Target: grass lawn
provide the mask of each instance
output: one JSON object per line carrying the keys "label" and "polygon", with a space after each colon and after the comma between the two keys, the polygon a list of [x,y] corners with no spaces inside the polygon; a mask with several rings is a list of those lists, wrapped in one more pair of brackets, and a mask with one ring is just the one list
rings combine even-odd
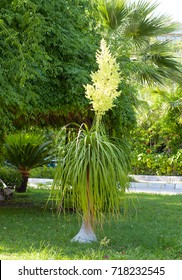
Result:
{"label": "grass lawn", "polygon": [[134,194],[127,194],[127,198],[128,212],[126,217],[120,217],[117,223],[112,222],[105,222],[103,228],[96,230],[98,243],[86,244],[71,243],[70,240],[79,230],[80,224],[78,217],[74,213],[57,215],[51,208],[51,203],[45,210],[45,205],[49,192],[44,189],[33,189],[29,188],[26,194],[15,194],[14,199],[7,202],[0,202],[0,260],[40,259],[44,260],[57,259],[103,259],[128,260],[153,259],[175,259],[182,259],[182,195],[176,195],[172,196],[168,195]]}

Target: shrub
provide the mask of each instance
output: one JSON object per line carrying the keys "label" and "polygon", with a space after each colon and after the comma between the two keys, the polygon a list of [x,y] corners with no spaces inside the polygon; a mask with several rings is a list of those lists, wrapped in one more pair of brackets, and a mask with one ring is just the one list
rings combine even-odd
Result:
{"label": "shrub", "polygon": [[0,179],[2,179],[2,180],[7,186],[14,187],[18,187],[20,185],[21,181],[21,173],[19,171],[12,168],[6,167],[0,167]]}
{"label": "shrub", "polygon": [[43,167],[38,167],[34,169],[33,168],[30,172],[30,177],[33,178],[46,178],[53,179],[54,177],[55,172],[55,168],[46,166],[41,166]]}
{"label": "shrub", "polygon": [[135,174],[156,175],[174,175],[178,176],[182,175],[182,149],[179,149],[177,153],[172,155],[168,155],[164,153],[156,154],[158,153],[147,153],[143,152],[138,154],[134,152],[133,154],[132,163],[132,173]]}
{"label": "shrub", "polygon": [[37,167],[42,166],[50,162],[52,156],[50,154],[50,149],[51,141],[45,141],[44,136],[31,133],[19,133],[12,135],[8,135],[4,146],[5,148],[5,153],[6,163],[10,166],[15,168],[21,172],[22,177],[22,181],[20,185],[16,190],[18,192],[25,192],[27,188],[27,184],[30,170]]}

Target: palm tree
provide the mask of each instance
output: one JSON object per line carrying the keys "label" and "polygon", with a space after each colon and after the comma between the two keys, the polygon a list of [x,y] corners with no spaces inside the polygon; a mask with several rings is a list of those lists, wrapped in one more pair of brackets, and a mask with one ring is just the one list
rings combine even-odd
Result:
{"label": "palm tree", "polygon": [[96,58],[98,65],[98,71],[91,73],[92,85],[85,85],[86,97],[90,100],[96,115],[96,119],[90,130],[86,124],[81,125],[77,134],[65,147],[65,154],[63,158],[61,166],[58,166],[51,194],[51,198],[56,200],[64,208],[64,202],[69,194],[69,190],[71,190],[72,196],[72,208],[81,212],[83,220],[81,228],[79,232],[71,241],[90,242],[97,240],[93,229],[96,220],[101,222],[102,214],[105,210],[114,214],[119,213],[121,193],[123,195],[128,183],[128,153],[126,147],[122,141],[108,136],[102,123],[102,116],[110,109],[114,106],[114,101],[120,93],[117,89],[120,82],[120,75],[119,66],[109,50],[105,41],[101,39],[101,50],[97,51]]}
{"label": "palm tree", "polygon": [[94,0],[95,6],[100,16],[100,21],[103,27],[103,36],[108,40],[110,49],[114,52],[120,64],[122,74],[128,76],[127,68],[129,72],[130,77],[135,77],[138,81],[152,83],[154,82],[164,84],[167,78],[176,82],[181,82],[181,65],[176,60],[171,52],[169,41],[160,40],[160,37],[165,35],[174,31],[179,27],[179,23],[174,23],[169,16],[163,15],[158,15],[157,12],[158,3],[152,3],[145,0],[141,0],[133,2],[124,0]]}
{"label": "palm tree", "polygon": [[22,181],[20,186],[16,188],[16,192],[26,192],[29,175],[29,171],[34,168],[45,165],[46,163],[50,162],[50,147],[51,141],[45,141],[44,137],[38,135],[26,133],[22,133],[18,134],[10,135],[6,138],[5,149],[5,153],[6,163],[10,166],[19,170],[22,176]]}
{"label": "palm tree", "polygon": [[75,138],[66,145],[65,150],[65,155],[60,167],[58,166],[51,193],[51,199],[55,199],[57,201],[58,205],[64,208],[64,203],[70,195],[69,189],[71,185],[72,204],[72,208],[77,210],[81,213],[83,220],[79,233],[71,240],[85,243],[95,241],[97,240],[93,230],[95,220],[101,221],[102,213],[106,211],[109,213],[115,214],[119,213],[121,197],[124,193],[128,185],[128,176],[129,164],[127,148],[125,144],[118,139],[111,138],[107,136],[103,126],[99,125],[99,127],[93,126],[90,130],[84,123],[80,128],[78,133]]}

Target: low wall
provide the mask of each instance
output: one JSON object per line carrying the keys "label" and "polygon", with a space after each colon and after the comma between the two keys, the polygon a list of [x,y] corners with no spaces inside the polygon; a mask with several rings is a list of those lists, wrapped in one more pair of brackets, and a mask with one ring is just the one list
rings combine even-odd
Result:
{"label": "low wall", "polygon": [[170,183],[182,183],[182,176],[159,176],[143,175],[130,175],[131,179],[132,177],[134,181],[139,182],[153,182]]}

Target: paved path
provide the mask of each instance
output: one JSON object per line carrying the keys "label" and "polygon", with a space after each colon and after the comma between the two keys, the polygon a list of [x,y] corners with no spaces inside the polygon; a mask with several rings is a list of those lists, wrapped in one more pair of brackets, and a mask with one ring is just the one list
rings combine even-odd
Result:
{"label": "paved path", "polygon": [[[129,187],[129,192],[142,192],[149,193],[164,194],[175,195],[182,194],[182,176],[156,176],[136,175],[131,175],[131,178],[132,176],[134,182],[131,182],[130,189]],[[36,187],[39,185],[44,185],[45,183],[48,187],[51,186],[53,180],[51,179],[47,179],[29,178],[29,185]]]}

